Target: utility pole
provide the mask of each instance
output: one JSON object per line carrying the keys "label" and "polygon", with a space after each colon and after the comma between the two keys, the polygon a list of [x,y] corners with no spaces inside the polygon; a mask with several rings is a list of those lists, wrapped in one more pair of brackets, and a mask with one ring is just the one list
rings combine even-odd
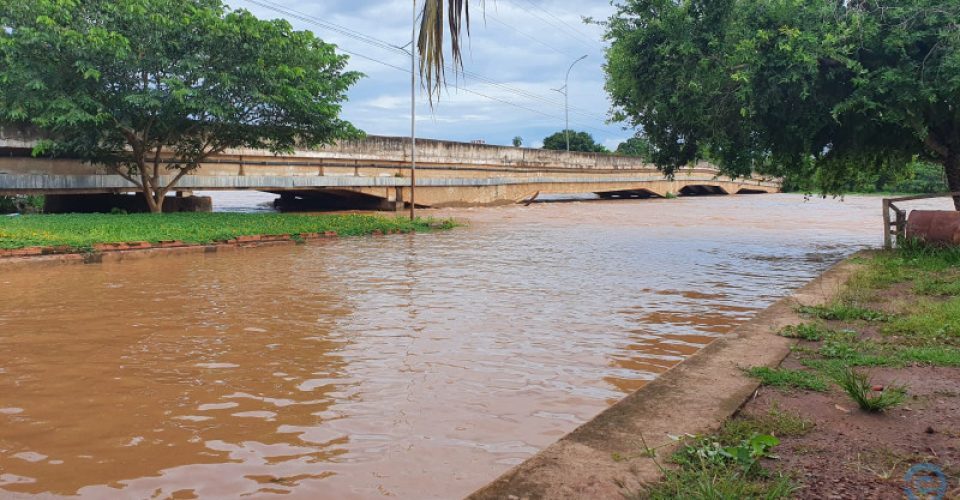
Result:
{"label": "utility pole", "polygon": [[411,79],[411,159],[410,186],[410,219],[415,220],[415,195],[416,173],[416,126],[415,122],[416,116],[416,56],[416,30],[417,8],[417,0],[413,0],[410,49]]}
{"label": "utility pole", "polygon": [[564,131],[566,142],[566,151],[570,152],[569,129],[569,102],[568,97],[569,89],[568,85],[570,72],[577,63],[587,58],[589,55],[583,55],[571,64],[566,73],[564,86],[560,89],[552,89],[564,95],[565,119],[565,127]]}

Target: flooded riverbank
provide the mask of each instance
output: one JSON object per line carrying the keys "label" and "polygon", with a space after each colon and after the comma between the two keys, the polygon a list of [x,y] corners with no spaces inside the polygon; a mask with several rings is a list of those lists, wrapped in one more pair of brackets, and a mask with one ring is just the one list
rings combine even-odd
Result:
{"label": "flooded riverbank", "polygon": [[802,196],[780,195],[545,204],[423,213],[466,220],[470,225],[452,232],[326,241],[321,244],[4,273],[0,285],[0,495],[169,496],[233,497],[245,494],[291,493],[297,497],[347,498],[358,497],[450,498],[465,495],[550,443],[854,250],[880,244],[879,198],[804,201]]}

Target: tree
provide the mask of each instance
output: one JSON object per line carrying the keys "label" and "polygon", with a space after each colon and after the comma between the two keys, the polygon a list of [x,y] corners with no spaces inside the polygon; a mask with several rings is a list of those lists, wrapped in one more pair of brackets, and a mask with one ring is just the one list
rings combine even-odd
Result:
{"label": "tree", "polygon": [[616,154],[624,156],[638,157],[648,161],[652,158],[652,147],[649,141],[642,135],[637,135],[620,144],[617,148]]}
{"label": "tree", "polygon": [[[727,175],[748,175],[756,171],[818,180],[820,190],[835,193],[864,173],[899,172],[916,160],[940,163],[952,191],[960,191],[960,6],[953,0],[864,0],[849,2],[828,0],[626,0],[607,23],[607,37],[611,43],[606,67],[608,88],[617,119],[642,128],[654,147],[653,161],[668,174],[708,152]],[[959,196],[953,200],[960,211]]]}
{"label": "tree", "polygon": [[587,152],[609,152],[604,146],[597,144],[592,136],[586,132],[577,132],[572,130],[556,132],[543,140],[543,149],[554,150],[567,150],[567,132],[569,136],[570,151]]}
{"label": "tree", "polygon": [[512,141],[513,146],[516,147],[521,147],[523,143],[523,139],[519,136],[515,136]]}
{"label": "tree", "polygon": [[244,147],[270,150],[276,153],[292,151],[295,146],[312,147],[359,134],[353,126],[339,118],[340,104],[360,74],[344,71],[347,59],[309,32],[296,31],[284,20],[263,21],[242,10],[230,11],[218,0],[33,0],[26,2],[0,0],[0,119],[36,125],[47,136],[36,148],[35,154],[61,154],[108,166],[142,191],[152,212],[162,212],[164,197],[182,177],[197,169],[205,159],[226,149]]}

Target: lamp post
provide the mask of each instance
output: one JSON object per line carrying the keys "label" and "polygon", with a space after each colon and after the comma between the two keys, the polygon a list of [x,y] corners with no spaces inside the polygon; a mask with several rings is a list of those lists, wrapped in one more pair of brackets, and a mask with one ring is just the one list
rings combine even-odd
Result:
{"label": "lamp post", "polygon": [[416,59],[415,55],[416,51],[416,31],[417,9],[417,0],[413,0],[410,49],[411,81],[411,143],[411,161],[410,184],[410,209],[409,213],[411,221],[415,219],[415,195],[416,173],[416,127],[415,123],[416,111]]}
{"label": "lamp post", "polygon": [[568,84],[570,72],[577,63],[587,58],[589,55],[584,55],[577,59],[571,64],[566,73],[564,86],[560,89],[552,89],[563,94],[565,99],[564,103],[565,109],[565,127],[564,131],[566,142],[566,151],[570,152],[569,129],[569,115]]}

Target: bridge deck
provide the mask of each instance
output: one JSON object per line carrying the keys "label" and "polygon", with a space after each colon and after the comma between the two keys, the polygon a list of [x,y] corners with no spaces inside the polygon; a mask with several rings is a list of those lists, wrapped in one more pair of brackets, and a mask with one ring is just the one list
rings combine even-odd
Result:
{"label": "bridge deck", "polygon": [[[679,193],[690,186],[708,187],[710,192],[778,192],[780,183],[763,179],[737,180],[719,176],[717,170],[706,163],[685,169],[668,180],[653,166],[635,158],[613,156],[418,140],[417,204],[444,206],[507,203],[519,201],[536,193],[604,193],[641,192],[656,196]],[[406,198],[409,187],[409,139],[369,137],[361,141],[350,141],[317,151],[300,151],[288,156],[275,156],[263,151],[245,150],[230,151],[212,158],[193,173],[182,178],[177,187],[182,190],[228,190],[247,189],[277,192],[292,191],[317,194],[326,191],[346,191],[392,201]],[[34,158],[29,153],[32,141],[23,138],[4,136],[0,128],[0,194],[23,193],[71,194],[131,192],[137,190],[133,184],[106,168],[69,159]]]}

